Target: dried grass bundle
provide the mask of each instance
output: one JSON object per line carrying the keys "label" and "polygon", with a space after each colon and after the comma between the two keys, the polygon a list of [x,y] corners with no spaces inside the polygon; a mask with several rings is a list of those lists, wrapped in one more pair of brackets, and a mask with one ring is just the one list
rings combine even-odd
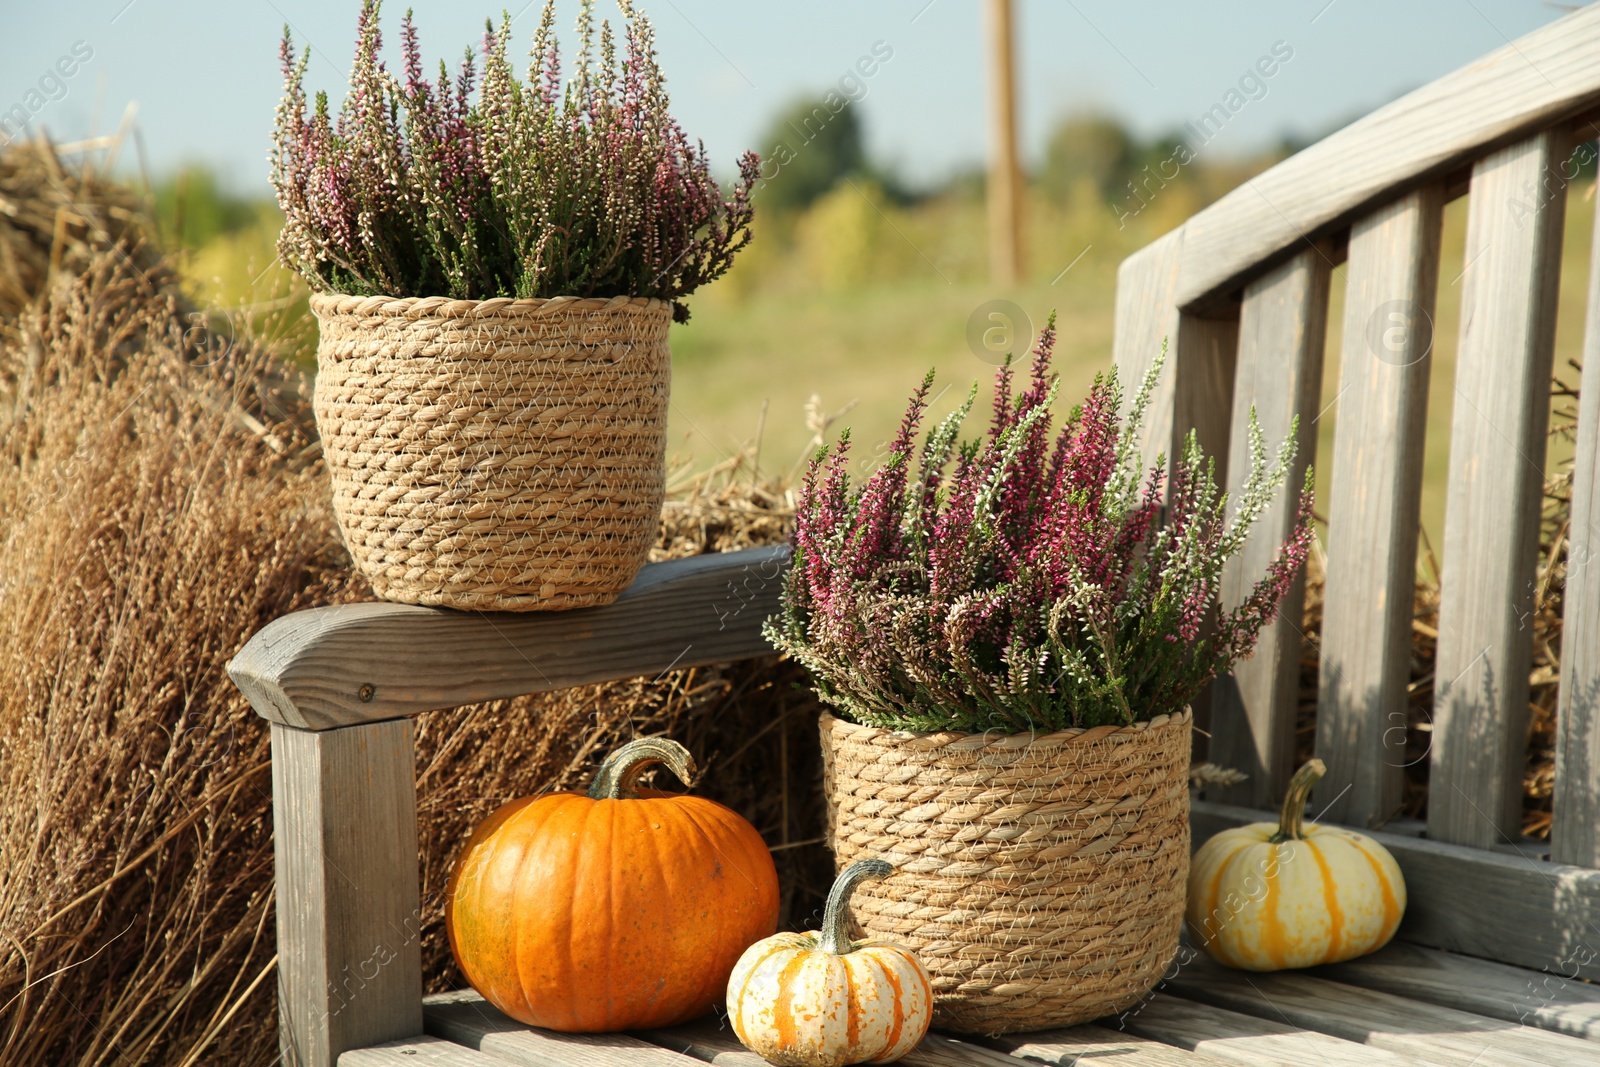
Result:
{"label": "dried grass bundle", "polygon": [[51,143],[41,138],[0,153],[0,326],[4,326],[44,292],[53,277],[75,278],[84,272],[92,258],[108,247],[120,246],[134,258],[139,268],[149,270],[160,260],[157,254],[138,240],[148,226],[138,199],[129,189],[104,177],[102,172],[91,167],[70,168],[61,161]]}
{"label": "dried grass bundle", "polygon": [[0,807],[0,1060],[9,1064],[197,1063],[216,1053],[233,1062],[261,1061],[260,1025],[272,998],[270,783],[265,736],[220,668],[242,638],[284,610],[348,594],[348,580],[323,507],[318,467],[285,461],[306,445],[292,418],[269,427],[249,413],[273,402],[253,392],[265,355],[247,349],[195,346],[166,281],[115,246],[91,258],[82,276],[26,315],[0,353]]}

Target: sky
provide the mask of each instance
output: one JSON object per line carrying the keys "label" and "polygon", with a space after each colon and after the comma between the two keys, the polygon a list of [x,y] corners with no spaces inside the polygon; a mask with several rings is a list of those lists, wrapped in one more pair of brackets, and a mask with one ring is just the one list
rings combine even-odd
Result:
{"label": "sky", "polygon": [[[1559,17],[1572,5],[1530,0],[1145,0],[1016,0],[1020,138],[1025,162],[1039,159],[1054,122],[1075,111],[1107,111],[1147,137],[1177,128],[1219,103],[1263,57],[1287,53],[1205,152],[1244,156],[1291,133],[1315,137]],[[267,155],[275,104],[282,90],[276,47],[284,24],[314,49],[307,87],[343,95],[359,0],[0,0],[0,113],[38,103],[30,122],[65,141],[114,128],[131,101],[150,169],[159,175],[187,162],[210,163],[238,191],[268,193]],[[703,139],[718,173],[729,174],[739,153],[759,144],[772,114],[792,99],[836,86],[865,56],[890,53],[868,80],[859,105],[870,155],[913,184],[929,184],[982,160],[986,147],[985,23],[977,0],[637,0],[655,24],[675,115],[690,135]],[[425,57],[432,67],[481,39],[484,16],[499,9],[457,0],[413,0]],[[543,1],[513,0],[514,31],[530,39]],[[568,42],[579,0],[558,0],[558,22]],[[386,46],[396,41],[403,5],[385,8]],[[611,0],[599,0],[600,14],[616,16]]]}

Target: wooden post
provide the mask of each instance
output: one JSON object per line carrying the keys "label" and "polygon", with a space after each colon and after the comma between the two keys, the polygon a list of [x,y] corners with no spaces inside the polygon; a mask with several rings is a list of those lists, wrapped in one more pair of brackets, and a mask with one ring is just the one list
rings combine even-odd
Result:
{"label": "wooden post", "polygon": [[[1578,432],[1568,540],[1567,582],[1564,600],[1554,806],[1551,851],[1552,861],[1600,868],[1600,382],[1580,390]],[[1593,372],[1600,371],[1600,216],[1597,212],[1591,258],[1583,364]]]}
{"label": "wooden post", "polygon": [[1014,285],[1022,275],[1023,252],[1021,230],[1022,184],[1017,152],[1012,7],[1011,0],[987,0],[987,15],[991,52],[991,157],[987,192],[991,275],[994,282],[1006,286]]}
{"label": "wooden post", "polygon": [[403,719],[315,732],[271,724],[279,990],[280,1044],[284,1064],[294,1067],[333,1067],[342,1052],[422,1033],[421,914],[416,816],[413,722]]}

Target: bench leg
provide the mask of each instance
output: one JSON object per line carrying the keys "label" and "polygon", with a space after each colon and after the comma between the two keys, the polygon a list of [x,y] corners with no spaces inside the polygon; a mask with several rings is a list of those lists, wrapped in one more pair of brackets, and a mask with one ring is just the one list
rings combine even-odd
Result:
{"label": "bench leg", "polygon": [[314,732],[271,724],[281,1049],[286,1067],[333,1067],[341,1052],[422,1033],[419,881],[413,723],[407,719]]}

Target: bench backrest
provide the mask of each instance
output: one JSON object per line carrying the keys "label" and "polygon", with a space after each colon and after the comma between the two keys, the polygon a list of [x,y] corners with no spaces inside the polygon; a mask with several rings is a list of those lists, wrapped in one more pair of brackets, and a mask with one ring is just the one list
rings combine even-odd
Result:
{"label": "bench backrest", "polygon": [[[1406,703],[1434,295],[1439,283],[1441,211],[1456,196],[1469,198],[1445,527],[1427,831],[1430,839],[1483,848],[1518,838],[1527,727],[1533,596],[1567,180],[1600,130],[1590,115],[1600,103],[1600,6],[1589,6],[1391,104],[1257,176],[1121,264],[1114,355],[1123,379],[1136,381],[1166,339],[1171,356],[1154,409],[1150,449],[1171,452],[1191,428],[1235,488],[1247,474],[1247,418],[1253,405],[1269,443],[1282,439],[1298,416],[1301,464],[1313,459],[1318,415],[1337,404],[1329,497],[1318,505],[1329,520],[1316,749],[1330,771],[1318,793],[1326,818],[1355,825],[1381,824],[1399,808],[1405,752]],[[1600,386],[1582,390],[1561,661],[1552,860],[1600,867],[1600,573],[1592,563],[1600,542]],[[1291,768],[1302,639],[1298,593],[1264,635],[1257,654],[1212,692],[1210,759],[1251,775],[1225,799],[1260,809],[1281,799]],[[1234,601],[1261,572],[1293,522],[1295,477],[1289,495],[1266,517],[1240,564],[1225,575],[1223,598]],[[1332,267],[1347,265],[1338,394],[1322,396],[1322,365]],[[1592,270],[1584,351],[1588,367],[1600,367],[1600,270]]]}

